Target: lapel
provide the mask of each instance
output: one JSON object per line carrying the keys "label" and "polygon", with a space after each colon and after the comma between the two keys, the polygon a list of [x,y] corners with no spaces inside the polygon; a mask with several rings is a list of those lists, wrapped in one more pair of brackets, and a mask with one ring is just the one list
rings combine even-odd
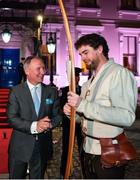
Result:
{"label": "lapel", "polygon": [[[94,86],[96,85],[97,87],[99,82],[100,84],[100,79],[101,81],[102,77],[105,77],[103,76],[107,73],[107,69],[109,69],[109,68],[113,63],[114,65],[113,61],[109,60],[106,64],[105,63],[97,74],[92,81],[89,86],[89,90],[90,89]],[[91,78],[92,80],[92,77]]]}
{"label": "lapel", "polygon": [[44,103],[46,95],[46,90],[45,86],[41,83],[41,99],[39,111],[38,116],[42,116],[41,115],[44,111],[45,105],[44,107]]}
{"label": "lapel", "polygon": [[[92,101],[94,100],[99,88],[101,84],[105,79],[107,76],[108,78],[108,76],[112,70],[114,64],[113,61],[109,60],[111,61],[109,61],[105,64],[104,64],[100,70],[91,83],[90,83],[88,88],[87,89],[85,94],[87,100],[88,99],[90,101],[92,97]],[[94,92],[95,93],[90,93],[90,92]]]}

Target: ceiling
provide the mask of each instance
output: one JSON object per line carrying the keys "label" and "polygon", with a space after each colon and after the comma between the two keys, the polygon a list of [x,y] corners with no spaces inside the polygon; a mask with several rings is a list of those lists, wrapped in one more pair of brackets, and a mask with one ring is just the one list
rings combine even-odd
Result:
{"label": "ceiling", "polygon": [[34,26],[38,26],[38,22],[39,23],[36,18],[38,14],[43,14],[44,11],[46,7],[50,2],[51,4],[51,0],[0,0],[0,24],[4,24],[5,23],[9,24],[9,23],[13,24],[14,23],[26,25],[31,24]]}

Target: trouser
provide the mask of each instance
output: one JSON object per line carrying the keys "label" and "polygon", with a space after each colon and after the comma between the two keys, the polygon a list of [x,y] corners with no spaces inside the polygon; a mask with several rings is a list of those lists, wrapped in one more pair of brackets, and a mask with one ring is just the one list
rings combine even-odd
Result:
{"label": "trouser", "polygon": [[[63,177],[65,174],[66,167],[67,161],[68,151],[69,139],[70,123],[69,119],[67,117],[63,119],[62,126],[63,130],[62,139],[62,151],[61,162],[60,169],[60,173]],[[81,130],[81,124],[77,123],[76,122],[75,133],[75,137],[77,138],[77,142],[78,148],[80,159],[81,166],[81,170],[83,170],[82,161],[82,157],[83,157],[81,153],[81,149],[83,142],[83,138]]]}
{"label": "trouser", "polygon": [[101,156],[100,155],[96,155],[90,154],[84,152],[83,155],[83,163],[84,169],[83,178],[86,179],[123,179],[125,174],[125,166],[114,167],[110,168],[106,168],[102,167],[100,160]]}
{"label": "trouser", "polygon": [[43,179],[44,177],[45,172],[46,168],[46,163],[42,163],[39,150],[39,143],[36,141],[32,155],[31,160],[30,158],[29,162],[24,162],[20,160],[18,160],[15,158],[10,156],[9,159],[9,179],[26,179],[27,172],[27,168],[29,164],[29,178],[32,179]]}

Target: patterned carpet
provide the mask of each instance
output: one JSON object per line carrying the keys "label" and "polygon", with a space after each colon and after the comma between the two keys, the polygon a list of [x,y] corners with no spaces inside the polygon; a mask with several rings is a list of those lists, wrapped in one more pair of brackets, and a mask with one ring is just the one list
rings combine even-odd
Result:
{"label": "patterned carpet", "polygon": [[[53,142],[54,151],[52,160],[49,161],[45,176],[46,179],[57,179],[61,178],[60,175],[60,169],[61,153],[62,146],[61,139],[62,131],[62,127],[59,127],[54,130],[53,131],[53,140],[54,144]],[[78,152],[77,147],[77,143],[76,141],[74,146],[73,161],[71,177],[69,178],[74,179],[81,179],[82,176],[81,175],[80,164]]]}
{"label": "patterned carpet", "polygon": [[[135,146],[137,150],[138,154],[138,158],[127,166],[126,171],[125,179],[140,179],[140,120],[136,120],[136,121],[132,127],[127,129],[127,134],[131,141]],[[48,162],[48,166],[46,170],[45,179],[60,179],[60,167],[61,151],[62,145],[61,141],[62,127],[59,127],[53,130],[53,141],[54,151],[52,159]],[[70,179],[80,179],[82,178],[81,174],[79,158],[76,142],[75,143],[73,157],[73,169],[71,174]],[[8,174],[0,174],[0,179],[3,179],[8,178]],[[28,177],[27,178],[28,180]]]}

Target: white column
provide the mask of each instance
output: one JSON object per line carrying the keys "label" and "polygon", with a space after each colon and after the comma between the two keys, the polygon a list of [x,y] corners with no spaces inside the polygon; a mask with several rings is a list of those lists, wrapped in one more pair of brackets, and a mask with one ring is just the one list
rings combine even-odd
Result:
{"label": "white column", "polygon": [[119,40],[120,42],[119,41],[120,45],[120,62],[119,62],[122,66],[123,64],[123,43],[124,39],[123,34],[120,34]]}
{"label": "white column", "polygon": [[137,38],[138,40],[137,54],[137,68],[138,76],[140,76],[140,33]]}

